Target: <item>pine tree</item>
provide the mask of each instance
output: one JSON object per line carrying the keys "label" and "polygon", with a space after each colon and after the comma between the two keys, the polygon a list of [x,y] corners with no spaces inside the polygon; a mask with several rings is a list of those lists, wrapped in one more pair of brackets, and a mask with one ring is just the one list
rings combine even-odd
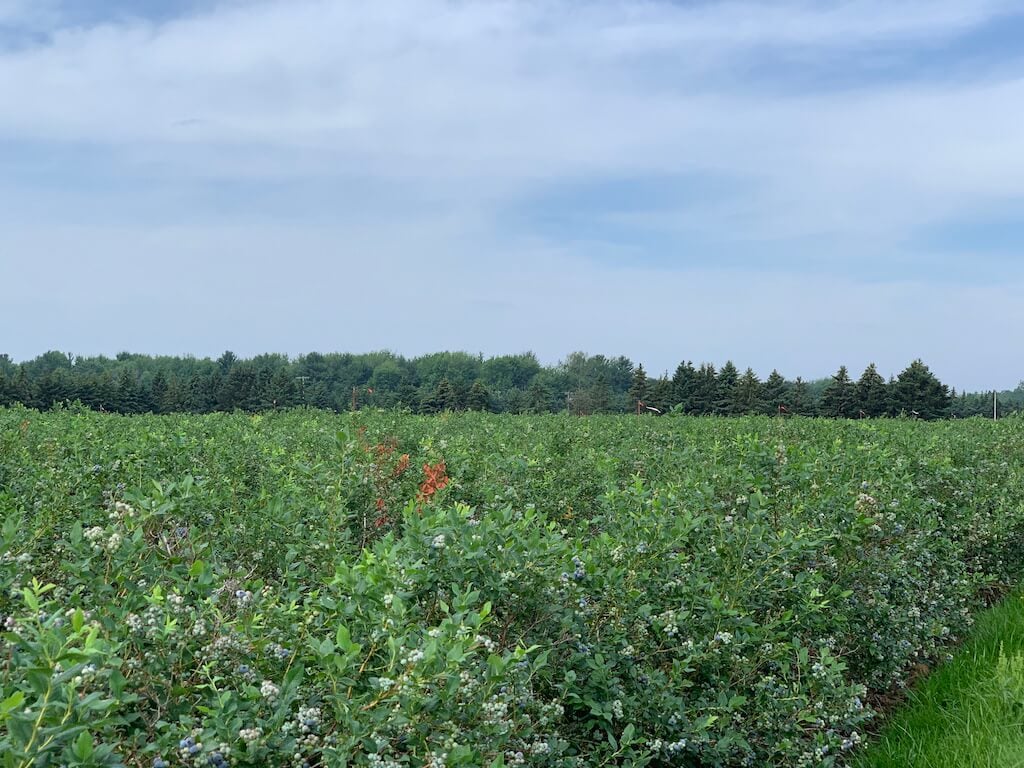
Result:
{"label": "pine tree", "polygon": [[919,359],[912,362],[910,366],[898,375],[893,392],[893,406],[897,413],[916,416],[923,419],[933,419],[948,418],[951,409],[950,394],[947,386],[941,383],[925,364]]}
{"label": "pine tree", "polygon": [[218,358],[217,363],[220,372],[223,377],[226,377],[230,371],[239,360],[233,351],[227,350]]}
{"label": "pine tree", "polygon": [[416,411],[419,403],[419,398],[416,386],[412,382],[406,381],[399,385],[396,397],[396,401],[400,407]]}
{"label": "pine tree", "polygon": [[875,364],[871,363],[865,370],[856,385],[856,407],[865,417],[876,418],[886,414],[889,406],[889,395],[885,380],[878,372]]}
{"label": "pine tree", "polygon": [[529,388],[527,400],[527,408],[529,412],[535,414],[546,413],[550,411],[550,401],[551,397],[548,389],[538,377],[534,377]]}
{"label": "pine tree", "polygon": [[656,380],[650,390],[646,403],[664,413],[672,407],[675,394],[675,387],[672,380],[665,375]]}
{"label": "pine tree", "polygon": [[611,403],[611,392],[605,372],[603,370],[598,373],[593,385],[590,389],[588,393],[586,413],[604,413],[609,410]]}
{"label": "pine tree", "polygon": [[108,412],[116,412],[119,407],[119,397],[117,384],[114,380],[110,371],[106,371],[91,380],[89,389],[91,402],[89,407]]}
{"label": "pine tree", "polygon": [[167,403],[168,382],[163,370],[158,370],[154,376],[149,389],[149,404],[153,412],[158,414],[167,413],[166,407]]}
{"label": "pine tree", "polygon": [[748,367],[734,386],[730,412],[734,414],[754,414],[761,411],[761,383],[752,368]]}
{"label": "pine tree", "polygon": [[703,363],[697,372],[691,402],[691,408],[690,412],[696,415],[707,415],[714,412],[717,393],[717,375],[714,365],[709,363]]}
{"label": "pine tree", "polygon": [[504,403],[495,403],[493,398],[491,402],[491,410],[501,413],[511,413],[516,414],[528,412],[528,394],[518,387],[514,387],[505,391]]}
{"label": "pine tree", "polygon": [[807,384],[801,377],[797,377],[791,390],[788,409],[792,415],[811,416],[816,413],[816,408],[812,398]]}
{"label": "pine tree", "polygon": [[763,412],[770,414],[776,414],[780,412],[780,407],[788,407],[790,403],[787,403],[789,389],[784,378],[777,370],[773,370],[765,382],[762,388],[762,396]]}
{"label": "pine tree", "polygon": [[237,409],[248,411],[253,411],[258,403],[259,394],[256,388],[256,375],[250,363],[238,363],[233,365],[223,381],[217,397],[217,409],[223,411],[231,411]]}
{"label": "pine tree", "polygon": [[14,401],[14,390],[13,383],[9,381],[8,377],[4,371],[0,369],[0,407],[6,407],[12,405]]}
{"label": "pine tree", "polygon": [[459,405],[456,391],[447,377],[443,377],[430,394],[421,404],[421,412],[426,413],[436,413],[444,411],[457,411]]}
{"label": "pine tree", "polygon": [[286,368],[280,367],[274,372],[262,393],[262,407],[266,409],[284,409],[296,405],[298,401],[296,387],[294,379]]}
{"label": "pine tree", "polygon": [[163,413],[177,413],[186,410],[185,401],[187,393],[180,379],[173,375],[169,380],[167,389],[162,407]]}
{"label": "pine tree", "polygon": [[674,404],[680,404],[685,413],[692,413],[697,385],[697,372],[691,361],[685,361],[678,365],[672,378]]}
{"label": "pine tree", "polygon": [[856,391],[845,366],[841,366],[838,372],[832,377],[832,381],[828,384],[822,394],[820,405],[820,415],[836,418],[850,418],[856,415],[857,411],[856,404]]}
{"label": "pine tree", "polygon": [[193,373],[189,381],[185,402],[188,409],[194,413],[208,413],[213,411],[216,402],[215,393],[219,389],[220,377],[219,372],[215,371],[207,376],[197,372]]}
{"label": "pine tree", "polygon": [[466,405],[468,410],[477,411],[487,411],[491,410],[491,394],[481,380],[477,379],[470,388],[466,400]]}
{"label": "pine tree", "polygon": [[135,372],[129,368],[123,368],[117,382],[117,411],[123,414],[133,414],[141,412],[141,395]]}
{"label": "pine tree", "polygon": [[641,363],[633,372],[631,385],[627,393],[627,397],[629,406],[635,412],[639,402],[644,401],[647,396],[647,376]]}
{"label": "pine tree", "polygon": [[719,372],[716,381],[716,389],[713,407],[716,414],[727,415],[732,413],[734,390],[739,379],[739,373],[733,361],[727,361]]}
{"label": "pine tree", "polygon": [[40,408],[50,408],[57,404],[71,400],[74,395],[74,388],[65,368],[56,368],[47,372],[36,382],[35,393],[37,402]]}

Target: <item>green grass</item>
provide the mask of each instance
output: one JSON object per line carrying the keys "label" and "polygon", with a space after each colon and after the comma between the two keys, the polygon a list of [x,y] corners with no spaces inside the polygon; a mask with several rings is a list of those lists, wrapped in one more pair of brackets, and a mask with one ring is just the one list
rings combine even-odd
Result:
{"label": "green grass", "polygon": [[1024,591],[1017,591],[992,609],[980,615],[971,636],[950,662],[942,666],[912,692],[907,703],[886,727],[879,740],[855,765],[859,768],[1024,768]]}

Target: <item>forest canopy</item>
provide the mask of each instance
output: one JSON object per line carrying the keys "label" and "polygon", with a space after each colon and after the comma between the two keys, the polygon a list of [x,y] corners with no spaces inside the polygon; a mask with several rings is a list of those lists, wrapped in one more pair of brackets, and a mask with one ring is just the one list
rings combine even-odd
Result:
{"label": "forest canopy", "polygon": [[[654,378],[628,358],[574,352],[555,365],[545,367],[532,352],[491,357],[460,352],[439,352],[411,358],[384,351],[360,354],[315,352],[291,358],[282,354],[263,354],[244,360],[228,350],[216,359],[120,353],[114,357],[82,357],[51,350],[30,361],[15,363],[8,355],[0,354],[0,406],[18,403],[38,409],[77,402],[92,409],[125,414],[230,411],[254,412],[303,406],[339,411],[363,408],[399,408],[422,414],[466,410],[517,413],[571,412],[578,415],[633,412],[708,415],[781,414],[851,418],[898,416],[933,419],[993,414],[993,393],[958,393],[941,382],[921,360],[914,360],[897,375],[886,380],[872,363],[856,379],[844,365],[832,377],[816,380],[788,379],[775,369],[763,381],[750,367],[741,371],[731,360],[720,365],[682,361],[673,372]],[[999,416],[1024,409],[1024,382],[1014,390],[997,393]]]}

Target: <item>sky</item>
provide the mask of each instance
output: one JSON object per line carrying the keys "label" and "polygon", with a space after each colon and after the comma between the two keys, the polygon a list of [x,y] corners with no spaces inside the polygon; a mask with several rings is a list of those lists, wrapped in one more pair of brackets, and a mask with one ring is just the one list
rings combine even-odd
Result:
{"label": "sky", "polygon": [[0,0],[0,351],[24,361],[53,348],[80,355],[132,352],[200,355],[390,350],[409,356],[447,349],[494,355],[532,350],[548,365],[576,350],[629,357],[656,376],[689,359],[819,379],[846,364],[855,376],[871,361],[887,376],[921,357],[944,382],[963,390],[1012,389],[1024,376],[1017,343],[1024,320],[1024,6],[1019,0],[372,0]]}

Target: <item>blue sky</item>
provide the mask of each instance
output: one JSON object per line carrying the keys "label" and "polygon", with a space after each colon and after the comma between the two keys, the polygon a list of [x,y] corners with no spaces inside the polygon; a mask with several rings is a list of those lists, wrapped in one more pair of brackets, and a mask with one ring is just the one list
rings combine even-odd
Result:
{"label": "blue sky", "polygon": [[82,355],[134,351],[206,354],[390,349],[409,355],[446,348],[497,354],[531,349],[549,363],[576,349],[629,356],[657,374],[688,358],[813,378],[874,361],[888,375],[920,356],[957,388],[1013,387],[1024,375],[1012,345],[1024,313],[1024,6],[999,0],[857,0],[741,2],[642,0],[234,0],[218,3],[117,0],[0,0],[0,223],[0,350],[22,360],[54,347]]}

